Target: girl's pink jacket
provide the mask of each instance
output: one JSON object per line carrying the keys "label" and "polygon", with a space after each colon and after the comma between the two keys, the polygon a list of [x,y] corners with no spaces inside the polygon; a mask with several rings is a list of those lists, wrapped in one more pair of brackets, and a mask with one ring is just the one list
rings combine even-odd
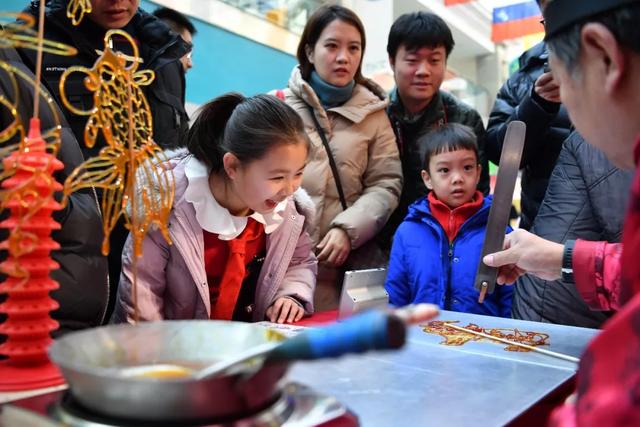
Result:
{"label": "girl's pink jacket", "polygon": [[[184,169],[187,157],[186,151],[170,160],[175,180],[175,195],[174,204],[169,220],[169,233],[173,244],[168,244],[158,230],[151,230],[143,241],[143,255],[137,260],[137,278],[139,319],[146,321],[166,319],[209,319],[211,311],[209,290],[203,258],[204,250],[203,232],[197,220],[193,205],[185,200],[184,195],[188,182]],[[258,279],[253,314],[253,321],[264,321],[267,308],[280,296],[293,296],[303,304],[306,314],[313,314],[313,299],[317,270],[317,262],[305,223],[313,223],[313,204],[304,191],[299,190],[290,199],[284,212],[285,218],[279,228],[267,236],[266,257]],[[121,276],[115,310],[112,319],[114,323],[133,322],[134,313],[132,293],[132,242],[130,236],[123,251]]]}

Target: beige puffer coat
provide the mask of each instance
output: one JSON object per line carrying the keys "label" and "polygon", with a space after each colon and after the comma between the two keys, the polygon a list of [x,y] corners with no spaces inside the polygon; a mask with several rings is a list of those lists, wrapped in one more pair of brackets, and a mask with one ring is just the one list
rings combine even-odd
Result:
{"label": "beige puffer coat", "polygon": [[[310,85],[302,77],[297,65],[293,71],[285,95],[285,101],[298,112],[305,124],[305,128],[312,142],[308,163],[304,173],[302,185],[316,205],[316,225],[313,239],[317,244],[330,228],[339,227],[346,231],[351,240],[352,249],[356,249],[374,237],[382,228],[397,205],[402,187],[402,171],[395,136],[385,110],[388,102],[384,91],[371,80],[355,86],[352,98],[343,105],[325,110]],[[326,151],[312,119],[310,106],[323,128],[336,162],[348,207],[347,211],[342,208]]]}

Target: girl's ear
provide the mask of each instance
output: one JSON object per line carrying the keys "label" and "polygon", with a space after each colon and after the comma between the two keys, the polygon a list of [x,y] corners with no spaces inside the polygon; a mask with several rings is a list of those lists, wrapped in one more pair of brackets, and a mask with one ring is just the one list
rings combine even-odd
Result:
{"label": "girl's ear", "polygon": [[229,178],[233,180],[237,175],[241,166],[241,161],[232,153],[228,152],[223,155],[223,166],[226,174]]}
{"label": "girl's ear", "polygon": [[421,175],[423,182],[425,185],[429,190],[433,190],[433,186],[431,180],[431,178],[429,174],[426,170],[422,170],[421,173]]}
{"label": "girl's ear", "polygon": [[313,50],[308,44],[306,45],[305,46],[305,52],[307,56],[309,63],[314,64],[313,54]]}

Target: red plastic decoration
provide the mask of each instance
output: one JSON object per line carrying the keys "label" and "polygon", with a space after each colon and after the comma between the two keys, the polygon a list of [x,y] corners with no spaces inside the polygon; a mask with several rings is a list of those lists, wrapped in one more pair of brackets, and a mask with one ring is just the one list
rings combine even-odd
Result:
{"label": "red plastic decoration", "polygon": [[62,208],[53,196],[54,192],[62,190],[62,186],[53,177],[54,172],[63,168],[63,164],[52,154],[48,152],[40,131],[39,119],[31,119],[28,138],[20,149],[3,159],[5,170],[15,170],[14,175],[4,181],[1,186],[5,191],[4,207],[10,211],[9,217],[0,223],[0,228],[9,229],[10,238],[0,244],[0,249],[8,250],[8,257],[0,266],[0,270],[9,277],[0,285],[0,294],[7,294],[6,301],[0,305],[0,313],[8,317],[0,326],[0,334],[6,335],[7,339],[0,347],[0,354],[9,357],[0,363],[0,390],[8,391],[25,390],[56,385],[64,382],[58,370],[48,359],[47,350],[52,340],[49,333],[58,328],[58,323],[50,317],[50,312],[58,308],[58,304],[48,294],[60,286],[49,275],[51,270],[57,269],[59,265],[51,259],[50,252],[60,247],[51,237],[51,231],[61,227],[52,217],[52,212]]}

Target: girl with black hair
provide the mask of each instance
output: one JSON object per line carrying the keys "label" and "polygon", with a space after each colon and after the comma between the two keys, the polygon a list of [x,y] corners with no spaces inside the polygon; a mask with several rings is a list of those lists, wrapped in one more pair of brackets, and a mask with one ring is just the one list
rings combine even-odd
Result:
{"label": "girl with black hair", "polygon": [[[271,95],[260,95],[248,98],[232,93],[217,98],[204,106],[187,135],[187,150],[172,156],[169,167],[175,177],[175,201],[169,221],[170,246],[158,231],[150,231],[143,243],[143,255],[137,262],[137,298],[140,320],[181,319],[219,319],[255,321],[294,322],[313,311],[312,303],[317,264],[305,222],[312,221],[313,204],[303,191],[299,189],[308,154],[308,142],[301,119],[291,108]],[[123,254],[123,267],[114,322],[134,321],[132,289],[132,242],[129,238]]]}

